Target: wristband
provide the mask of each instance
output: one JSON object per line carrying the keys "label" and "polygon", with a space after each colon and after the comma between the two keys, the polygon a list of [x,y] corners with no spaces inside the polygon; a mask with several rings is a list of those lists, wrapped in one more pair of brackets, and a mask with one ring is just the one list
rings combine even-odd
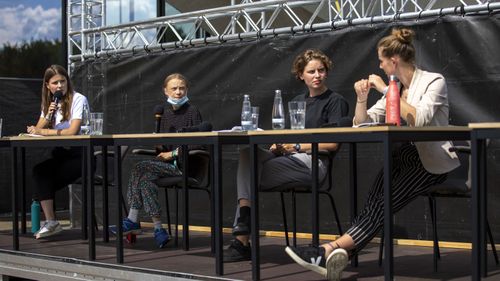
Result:
{"label": "wristband", "polygon": [[176,159],[177,157],[177,150],[172,150],[171,154],[173,159]]}
{"label": "wristband", "polygon": [[386,95],[387,92],[389,87],[387,86],[383,89],[382,94],[385,95]]}

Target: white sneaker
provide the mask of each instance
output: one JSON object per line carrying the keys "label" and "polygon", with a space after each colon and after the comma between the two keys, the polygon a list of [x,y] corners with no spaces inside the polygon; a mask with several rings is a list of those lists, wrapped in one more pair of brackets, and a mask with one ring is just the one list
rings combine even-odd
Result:
{"label": "white sneaker", "polygon": [[39,231],[37,231],[34,235],[36,239],[38,239],[51,236],[56,234],[62,231],[63,230],[59,222],[55,222],[57,223],[51,225],[47,222],[46,221],[42,227],[41,227]]}
{"label": "white sneaker", "polygon": [[340,281],[342,276],[342,272],[346,267],[348,263],[349,259],[347,251],[341,248],[336,248],[328,257],[326,263],[326,278],[330,281]]}

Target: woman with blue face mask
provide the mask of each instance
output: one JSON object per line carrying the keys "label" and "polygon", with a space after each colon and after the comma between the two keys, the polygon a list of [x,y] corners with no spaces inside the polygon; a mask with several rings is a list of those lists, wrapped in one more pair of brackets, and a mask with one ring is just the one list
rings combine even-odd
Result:
{"label": "woman with blue face mask", "polygon": [[[162,227],[161,216],[161,208],[158,197],[158,188],[154,182],[158,179],[170,176],[181,176],[181,169],[176,165],[176,160],[179,154],[179,146],[166,145],[157,148],[157,155],[155,160],[148,160],[137,163],[133,169],[130,176],[128,186],[127,197],[130,208],[128,217],[122,220],[123,235],[132,234],[141,234],[141,228],[139,218],[139,210],[143,208],[152,218],[154,225],[154,239],[159,248],[163,248],[170,239],[169,233]],[[202,122],[201,114],[197,108],[188,102],[187,94],[189,85],[186,77],[178,73],[174,73],[166,77],[163,86],[164,93],[167,99],[163,105],[163,113],[161,121],[161,128],[160,132],[165,133],[177,132],[181,129],[198,125]],[[116,226],[111,226],[110,231],[116,234]]]}

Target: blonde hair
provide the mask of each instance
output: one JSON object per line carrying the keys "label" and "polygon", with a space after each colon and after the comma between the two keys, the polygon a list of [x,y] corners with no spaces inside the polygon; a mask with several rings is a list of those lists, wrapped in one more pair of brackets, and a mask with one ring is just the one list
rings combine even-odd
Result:
{"label": "blonde hair", "polygon": [[325,67],[327,74],[332,67],[332,62],[322,51],[315,49],[308,49],[303,52],[296,57],[293,63],[291,71],[297,79],[299,79],[308,63],[313,60],[318,60],[322,62]]}
{"label": "blonde hair", "polygon": [[184,84],[185,82],[187,88],[189,88],[189,83],[186,77],[183,75],[179,73],[175,73],[168,75],[165,79],[163,84],[163,88],[166,88],[169,81],[173,80],[174,79],[178,79],[184,81]]}
{"label": "blonde hair", "polygon": [[415,33],[413,30],[405,28],[393,28],[390,35],[384,37],[378,42],[377,49],[381,50],[381,54],[385,57],[389,58],[395,55],[399,55],[402,60],[408,63],[415,63],[415,49],[412,43]]}

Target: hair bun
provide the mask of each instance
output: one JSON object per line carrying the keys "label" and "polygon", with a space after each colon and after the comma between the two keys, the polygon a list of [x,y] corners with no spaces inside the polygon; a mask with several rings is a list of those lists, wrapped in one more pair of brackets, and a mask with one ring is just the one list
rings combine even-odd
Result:
{"label": "hair bun", "polygon": [[398,29],[394,28],[396,29],[393,29],[392,34],[397,40],[404,44],[411,44],[414,36],[415,34],[413,30],[405,28]]}

